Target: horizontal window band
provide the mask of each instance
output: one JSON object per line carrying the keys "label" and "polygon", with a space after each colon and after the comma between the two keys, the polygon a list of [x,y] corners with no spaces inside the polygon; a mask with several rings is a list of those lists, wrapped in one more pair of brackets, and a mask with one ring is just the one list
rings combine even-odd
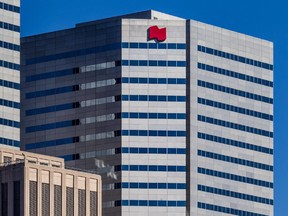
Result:
{"label": "horizontal window band", "polygon": [[198,173],[216,177],[230,180],[235,181],[242,182],[242,183],[255,185],[269,188],[273,188],[273,184],[274,183],[265,181],[247,177],[237,175],[229,173],[223,172],[218,171],[204,168],[198,167]]}
{"label": "horizontal window band", "polygon": [[185,120],[186,118],[186,114],[184,113],[146,113],[140,112],[142,113],[130,112],[122,112],[121,114],[121,118],[141,119],[180,119]]}
{"label": "horizontal window band", "polygon": [[78,142],[85,142],[97,140],[106,139],[122,136],[148,136],[169,137],[185,137],[186,135],[186,131],[175,131],[155,130],[117,130],[115,131],[111,131],[92,134],[87,134],[82,136],[76,137],[59,139],[55,140],[46,141],[26,144],[25,149],[28,150],[47,147],[54,146],[69,144],[70,144]]}
{"label": "horizontal window band", "polygon": [[269,199],[252,195],[242,193],[238,193],[238,192],[221,189],[213,187],[210,187],[202,185],[198,185],[198,191],[201,191],[224,196],[231,197],[239,199],[248,200],[248,201],[257,202],[270,205],[273,205],[273,199]]}
{"label": "horizontal window band", "polygon": [[1,2],[0,3],[0,7],[1,9],[17,13],[20,13],[20,7],[13,5]]}
{"label": "horizontal window band", "polygon": [[0,138],[0,144],[2,144],[16,147],[20,147],[20,141],[16,140],[9,139],[1,137]]}
{"label": "horizontal window band", "polygon": [[113,120],[124,118],[155,119],[183,119],[185,120],[186,115],[181,113],[129,113],[123,112],[125,113],[116,113],[97,116],[89,117],[78,119],[64,121],[45,124],[41,125],[37,125],[28,127],[25,128],[26,133],[36,132],[37,131],[50,130],[60,128],[68,127],[72,126],[89,124],[94,123]]}
{"label": "horizontal window band", "polygon": [[[120,96],[110,96],[112,97],[94,99],[85,101],[70,103],[52,106],[39,108],[34,109],[26,111],[26,116],[36,115],[46,113],[72,109],[81,107],[85,107],[98,105],[115,102],[121,100]],[[116,118],[130,118],[149,119],[186,119],[186,114],[184,113],[137,113],[133,112],[129,113],[127,112],[123,112],[120,117],[119,115],[121,114],[115,114],[119,117]],[[0,101],[1,103],[1,98]]]}
{"label": "horizontal window band", "polygon": [[155,189],[179,189],[181,190],[186,189],[186,183],[166,183],[148,182],[150,183],[144,182],[121,182],[113,184],[115,185],[114,188],[117,189]]}
{"label": "horizontal window band", "polygon": [[0,107],[1,105],[4,106],[12,108],[19,109],[20,109],[20,103],[16,102],[3,99],[0,99]]}
{"label": "horizontal window band", "polygon": [[199,80],[198,81],[198,86],[199,86],[211,89],[222,92],[228,93],[233,95],[237,95],[238,96],[247,98],[259,101],[271,104],[273,104],[273,99],[268,97],[263,96],[251,93],[240,90],[235,89],[219,85],[203,81]]}
{"label": "horizontal window band", "polygon": [[70,138],[66,138],[54,140],[40,142],[27,144],[25,146],[25,150],[28,150],[42,148],[54,146],[64,145],[66,144],[70,144],[74,143],[79,142],[79,137],[74,137]]}
{"label": "horizontal window band", "polygon": [[47,113],[60,111],[65,110],[67,110],[80,107],[80,104],[78,103],[66,103],[68,104],[64,104],[52,106],[40,108],[37,108],[29,110],[26,111],[26,116],[36,115],[41,114]]}
{"label": "horizontal window band", "polygon": [[238,210],[238,209],[231,208],[215,205],[209,204],[198,202],[198,208],[204,209],[212,211],[219,212],[227,214],[243,216],[245,215],[250,216],[267,216],[269,215],[265,215],[257,213],[250,212],[242,210]]}
{"label": "horizontal window band", "polygon": [[0,60],[0,67],[2,67],[18,71],[20,71],[20,64],[16,64],[11,62],[3,61],[5,60]]}
{"label": "horizontal window band", "polygon": [[123,154],[127,153],[132,154],[174,154],[185,155],[186,153],[186,149],[184,148],[139,148],[133,147],[129,148],[127,147],[123,147],[121,148],[107,149],[89,152],[72,154],[70,155],[64,155],[59,157],[63,158],[66,161],[71,161],[76,160],[87,159],[91,158],[109,156],[119,154]]}
{"label": "horizontal window band", "polygon": [[122,77],[120,82],[118,83],[122,82],[120,83],[142,84],[186,84],[186,79],[184,78],[154,78],[136,77]]}
{"label": "horizontal window band", "polygon": [[[116,83],[129,83],[134,84],[132,83],[147,84],[186,84],[186,79],[184,78],[155,78],[135,77],[125,77],[121,78],[115,78]],[[76,68],[63,70],[34,75],[28,76],[26,78],[26,82],[30,82],[35,81],[52,78],[66,76],[78,73],[82,73],[83,69],[81,69],[82,67],[78,68]],[[103,67],[99,68],[99,70],[107,69],[109,68],[113,68],[112,66],[110,67],[106,66],[105,68]],[[91,71],[96,71],[97,69],[93,70]],[[104,64],[106,63],[100,63],[102,64],[100,65]],[[82,66],[85,67],[89,67],[87,66]],[[117,67],[117,64],[116,66],[113,67]],[[115,64],[118,62],[114,63]]]}
{"label": "horizontal window band", "polygon": [[[158,102],[156,101],[163,102],[185,102],[186,98],[185,96],[175,96],[147,95],[121,95],[123,96],[116,95],[118,96],[113,96],[109,97],[93,99],[89,100],[71,103],[57,105],[53,106],[38,108],[33,109],[29,110],[26,111],[26,116],[36,115],[41,114],[59,111],[67,110],[76,108],[93,106],[98,105],[112,103],[119,101],[127,101],[131,100],[132,101],[149,101]],[[171,114],[170,116],[168,113],[168,118],[170,117],[174,119],[175,115]],[[156,117],[153,113],[148,117],[154,118]],[[180,118],[184,117],[180,114],[176,116],[176,118],[180,117]],[[157,118],[162,118],[161,114],[157,115]],[[133,115],[132,113],[131,118],[133,118],[134,114]],[[139,119],[140,117],[140,112],[139,114]],[[125,116],[127,114],[124,114],[124,118]],[[141,117],[142,119],[142,114]]]}
{"label": "horizontal window band", "polygon": [[233,54],[210,48],[204,46],[198,45],[198,51],[213,55],[220,57],[221,57],[235,61],[242,63],[251,65],[256,67],[263,68],[269,70],[273,70],[273,65],[255,60],[241,56],[240,56]]}
{"label": "horizontal window band", "polygon": [[117,130],[115,131],[111,131],[98,133],[92,134],[88,134],[80,136],[66,138],[54,140],[52,140],[40,142],[26,144],[25,149],[28,150],[42,148],[56,146],[69,144],[81,142],[85,142],[97,140],[107,139],[116,137],[121,136],[121,130]]}
{"label": "horizontal window band", "polygon": [[122,130],[121,133],[122,136],[151,136],[168,137],[186,137],[186,131],[175,131],[169,130],[171,131],[161,130]]}
{"label": "horizontal window band", "polygon": [[224,155],[211,152],[204,151],[202,150],[198,150],[198,156],[200,156],[213,159],[227,162],[251,167],[255,168],[269,171],[273,171],[273,166],[272,166],[265,164],[252,161],[242,159],[234,157],[232,157]]}
{"label": "horizontal window band", "polygon": [[[70,86],[61,87],[50,89],[43,90],[34,92],[26,93],[26,99],[48,96],[53,95],[66,93],[78,91],[103,87],[115,85],[119,84],[123,81],[125,81],[125,79],[115,78],[116,79],[111,79],[96,81],[88,83],[79,84]],[[172,96],[168,96],[168,100],[173,100]],[[177,80],[172,79],[169,81],[177,82]],[[147,101],[150,97],[146,95],[146,99]],[[158,96],[158,98],[163,98],[163,96]],[[179,97],[181,100],[181,96],[176,96]],[[152,79],[153,78],[148,79],[151,81]],[[133,96],[131,97],[129,98],[133,98]],[[157,78],[156,81],[158,80]],[[0,84],[1,86],[1,81]]]}
{"label": "horizontal window band", "polygon": [[37,108],[29,110],[26,111],[26,115],[28,116],[41,114],[53,112],[66,110],[78,108],[82,108],[92,106],[104,104],[113,103],[119,101],[121,101],[121,97],[119,96],[111,96],[109,97],[99,98],[88,100],[71,103],[56,105],[47,107]]}
{"label": "horizontal window band", "polygon": [[139,49],[171,49],[186,50],[186,44],[184,43],[143,43],[127,42],[123,42],[122,44],[122,48]]}
{"label": "horizontal window band", "polygon": [[58,77],[66,76],[74,74],[74,71],[76,74],[77,70],[79,74],[79,68],[74,68],[72,69],[68,69],[56,71],[43,73],[42,74],[38,74],[29,76],[26,76],[26,82],[30,82],[40,80],[53,78]]}
{"label": "horizontal window band", "polygon": [[34,126],[26,127],[26,133],[29,133],[39,131],[55,129],[60,128],[75,126],[101,122],[113,120],[121,118],[121,114],[119,113],[115,113],[117,114],[109,114],[96,116],[83,118],[79,119],[69,120],[65,121],[57,122]]}
{"label": "horizontal window band", "polygon": [[40,131],[49,130],[54,129],[67,127],[75,125],[79,125],[79,121],[71,120],[67,120],[69,121],[65,121],[52,123],[41,125],[34,126],[28,127],[25,129],[26,134],[27,133],[28,133]]}
{"label": "horizontal window band", "polygon": [[0,79],[0,86],[1,86],[14,89],[20,90],[20,83],[17,83],[5,80]]}
{"label": "horizontal window band", "polygon": [[204,122],[224,127],[233,129],[255,134],[268,137],[273,138],[273,132],[268,131],[251,127],[243,125],[230,122],[217,119],[200,115],[198,115],[198,121]]}
{"label": "horizontal window band", "polygon": [[121,48],[121,43],[112,43],[114,44],[109,44],[101,46],[93,47],[85,49],[76,50],[52,55],[42,56],[34,58],[28,59],[26,61],[26,65],[36,64],[41,63],[52,61],[54,61],[67,58],[72,58],[77,56],[81,56],[98,53],[115,50],[120,50]]}
{"label": "horizontal window band", "polygon": [[117,148],[115,153],[118,154],[122,153],[123,154],[127,153],[128,154],[186,154],[186,149],[184,148],[143,148],[129,147],[131,148],[125,147],[121,147],[123,148]]}
{"label": "horizontal window band", "polygon": [[122,95],[121,97],[122,101],[145,101],[162,102],[185,102],[186,100],[186,96],[175,96],[169,95],[171,96],[163,95]]}
{"label": "horizontal window band", "polygon": [[265,113],[259,112],[252,110],[235,106],[219,102],[202,98],[198,98],[198,103],[201,104],[217,108],[234,112],[239,113],[246,115],[252,116],[254,117],[263,119],[273,121],[273,115],[270,115]]}
{"label": "horizontal window band", "polygon": [[115,85],[120,83],[117,83],[117,79],[106,79],[108,80],[103,80],[86,83],[70,86],[61,87],[50,89],[38,91],[34,92],[26,93],[26,99],[48,96],[53,95],[66,93],[79,91],[84,90],[92,89],[109,86]]}
{"label": "horizontal window band", "polygon": [[82,73],[93,72],[100,70],[104,70],[106,69],[113,68],[121,66],[121,62],[120,60],[118,61],[106,62],[89,65],[67,69],[43,73],[34,75],[26,76],[26,82],[30,82],[35,81],[47,79],[58,77],[68,76],[70,75]]}
{"label": "horizontal window band", "polygon": [[[79,73],[84,73],[82,68],[87,67],[85,68],[89,68],[89,71],[85,70],[85,72],[89,72],[94,71],[106,69],[115,67],[120,66],[120,62],[118,66],[116,62],[109,62],[106,64],[110,63],[113,65],[102,66],[98,68],[96,66],[99,64],[93,65],[95,70],[91,70],[92,65],[88,66],[85,66],[78,68],[69,69],[50,72],[39,74],[28,76],[26,76],[26,82],[30,82],[35,81],[46,79],[71,75]],[[184,78],[156,78],[136,77],[123,77],[121,78],[115,78],[116,82],[119,83],[130,83],[149,84],[186,84],[186,79]],[[102,63],[98,65],[102,65],[106,63]]]}
{"label": "horizontal window band", "polygon": [[210,141],[219,143],[233,146],[242,148],[251,150],[256,151],[273,155],[273,149],[268,148],[251,144],[235,140],[225,138],[208,134],[198,132],[198,138],[201,139],[208,140]]}
{"label": "horizontal window band", "polygon": [[198,63],[198,68],[204,70],[231,77],[247,81],[270,87],[273,87],[273,82],[259,78],[236,72],[220,68],[205,64],[201,63]]}
{"label": "horizontal window band", "polygon": [[57,88],[51,89],[40,91],[28,93],[26,93],[26,99],[30,99],[39,97],[43,97],[53,95],[66,93],[75,91],[79,91],[79,86],[77,85],[73,85],[75,86],[70,86]]}
{"label": "horizontal window band", "polygon": [[161,172],[186,172],[186,166],[177,166],[159,165],[118,165],[114,167],[114,171],[116,172],[121,171],[138,171]]}
{"label": "horizontal window band", "polygon": [[169,60],[171,61],[161,60],[122,60],[122,66],[144,66],[167,67],[186,67],[186,61],[175,61]]}
{"label": "horizontal window band", "polygon": [[[130,80],[135,83],[139,83],[134,81],[134,79],[142,82],[146,79],[146,83],[153,84],[161,84],[157,81],[161,82],[164,80],[156,78],[143,78],[143,80],[139,80],[138,78],[114,78],[116,79],[111,79],[95,81],[93,82],[80,84],[69,86],[61,87],[33,92],[26,93],[26,99],[28,99],[47,96],[66,93],[78,91],[103,87],[110,86],[123,83],[129,83],[126,81]],[[168,78],[169,79],[164,78],[165,83],[160,83],[163,84],[178,84],[177,82],[181,83],[181,84],[185,84],[185,79],[178,79]],[[1,79],[0,81],[0,86],[1,84]]]}
{"label": "horizontal window band", "polygon": [[0,124],[3,125],[16,128],[20,128],[20,122],[7,119],[1,118],[0,119]]}
{"label": "horizontal window band", "polygon": [[0,47],[11,50],[20,52],[20,45],[15,44],[6,42],[4,41],[0,41]]}
{"label": "horizontal window band", "polygon": [[19,32],[20,34],[20,26],[4,22],[0,21],[0,28],[7,30],[13,31],[15,32]]}
{"label": "horizontal window band", "polygon": [[[83,49],[71,51],[63,53],[53,54],[55,55],[42,56],[34,58],[28,59],[26,61],[26,65],[28,65],[53,61],[66,58],[70,58],[80,56],[109,51],[116,50],[120,50],[122,46],[124,49],[126,45],[127,47],[127,43],[122,43],[124,44],[118,43],[114,43],[112,44],[111,44]],[[156,44],[151,46],[149,42],[149,45],[147,45],[149,49],[161,49],[165,47],[168,49],[186,49],[186,45],[184,44],[163,44],[162,46],[162,43],[158,45]],[[143,47],[143,43],[139,43],[139,44],[138,48]],[[136,44],[131,43],[133,47],[134,45],[136,48]]]}
{"label": "horizontal window band", "polygon": [[119,201],[115,201],[115,206],[138,206],[160,207],[181,207],[186,208],[186,201],[176,201],[154,200],[117,200]]}

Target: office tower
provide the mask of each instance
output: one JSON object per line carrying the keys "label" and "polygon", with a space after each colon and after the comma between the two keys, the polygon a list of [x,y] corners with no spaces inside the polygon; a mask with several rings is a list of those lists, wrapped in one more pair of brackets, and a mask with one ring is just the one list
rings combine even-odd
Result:
{"label": "office tower", "polygon": [[63,157],[70,166],[94,170],[103,174],[103,215],[125,215],[221,215],[225,214],[258,216],[273,215],[273,43],[191,20],[187,20],[154,11],[146,11],[138,13],[80,24],[74,28],[23,38],[21,45],[23,49],[21,64],[22,69],[22,123],[21,134],[22,148],[30,151]]}
{"label": "office tower", "polygon": [[20,146],[20,75],[20,0],[5,0],[0,2],[0,145],[7,145],[16,147]]}
{"label": "office tower", "polygon": [[64,159],[48,156],[1,147],[0,150],[0,191],[1,215],[6,216],[10,215],[19,216],[34,216],[38,215],[47,216],[53,215],[58,216],[67,215],[77,215],[82,216],[86,215],[101,216],[101,204],[102,189],[101,176],[69,168],[65,169]]}

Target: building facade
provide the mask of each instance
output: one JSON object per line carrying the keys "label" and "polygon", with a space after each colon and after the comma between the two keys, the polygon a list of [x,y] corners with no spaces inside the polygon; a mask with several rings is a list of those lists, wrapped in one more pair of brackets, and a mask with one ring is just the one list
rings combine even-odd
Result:
{"label": "building facade", "polygon": [[57,215],[61,216],[65,215],[70,216],[87,216],[85,215],[101,216],[102,206],[101,197],[102,185],[100,176],[71,169],[65,169],[64,159],[32,153],[1,147],[0,152],[0,206],[2,216],[35,216],[40,215],[44,216]]}
{"label": "building facade", "polygon": [[123,215],[240,215],[262,216],[273,215],[273,43],[192,20],[187,20],[154,11],[147,11],[138,13],[80,24],[71,29],[23,38],[21,63],[22,75],[21,82],[22,90],[21,133],[22,149],[62,157],[71,166],[93,170],[103,174],[103,214],[108,216]]}
{"label": "building facade", "polygon": [[0,3],[0,145],[6,145],[18,147],[20,146],[20,72],[20,0],[1,0]]}

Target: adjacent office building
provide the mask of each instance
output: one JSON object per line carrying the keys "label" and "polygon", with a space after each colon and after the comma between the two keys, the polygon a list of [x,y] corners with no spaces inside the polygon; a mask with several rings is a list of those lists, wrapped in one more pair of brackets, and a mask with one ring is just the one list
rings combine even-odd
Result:
{"label": "adjacent office building", "polygon": [[10,148],[0,147],[0,215],[5,216],[11,215],[18,216],[48,216],[52,215],[59,216],[65,215],[70,216],[84,216],[88,215],[95,216],[100,216],[102,209],[101,195],[102,188],[100,176],[93,174],[65,168],[64,159],[49,156],[45,156],[33,153],[16,150]]}
{"label": "adjacent office building", "polygon": [[0,147],[2,144],[6,145],[18,147],[20,146],[20,72],[20,0],[1,0],[0,3]]}
{"label": "adjacent office building", "polygon": [[21,71],[22,102],[21,121],[21,148],[29,151],[62,157],[70,166],[103,172],[103,215],[110,216],[161,215],[232,215],[269,216],[273,215],[273,44],[267,41],[191,20],[187,20],[154,11],[147,11],[128,15],[79,24],[75,28],[22,38]]}

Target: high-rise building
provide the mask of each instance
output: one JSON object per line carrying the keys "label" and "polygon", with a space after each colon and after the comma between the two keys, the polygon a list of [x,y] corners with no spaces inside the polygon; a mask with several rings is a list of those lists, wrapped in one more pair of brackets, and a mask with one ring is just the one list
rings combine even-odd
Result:
{"label": "high-rise building", "polygon": [[103,172],[103,214],[107,216],[134,215],[227,215],[273,216],[273,44],[267,41],[191,20],[187,20],[154,11],[146,11],[139,13],[79,24],[75,28],[22,38],[22,78],[21,145],[24,150],[63,157],[70,166]]}
{"label": "high-rise building", "polygon": [[35,216],[39,215],[44,216],[64,216],[62,215],[72,216],[76,215],[81,216],[101,216],[102,207],[101,196],[102,189],[101,176],[73,169],[65,169],[64,159],[48,156],[6,148],[2,146],[0,149],[0,215],[5,216]]}
{"label": "high-rise building", "polygon": [[7,145],[16,147],[20,146],[20,73],[20,0],[1,0],[0,3],[0,145]]}

